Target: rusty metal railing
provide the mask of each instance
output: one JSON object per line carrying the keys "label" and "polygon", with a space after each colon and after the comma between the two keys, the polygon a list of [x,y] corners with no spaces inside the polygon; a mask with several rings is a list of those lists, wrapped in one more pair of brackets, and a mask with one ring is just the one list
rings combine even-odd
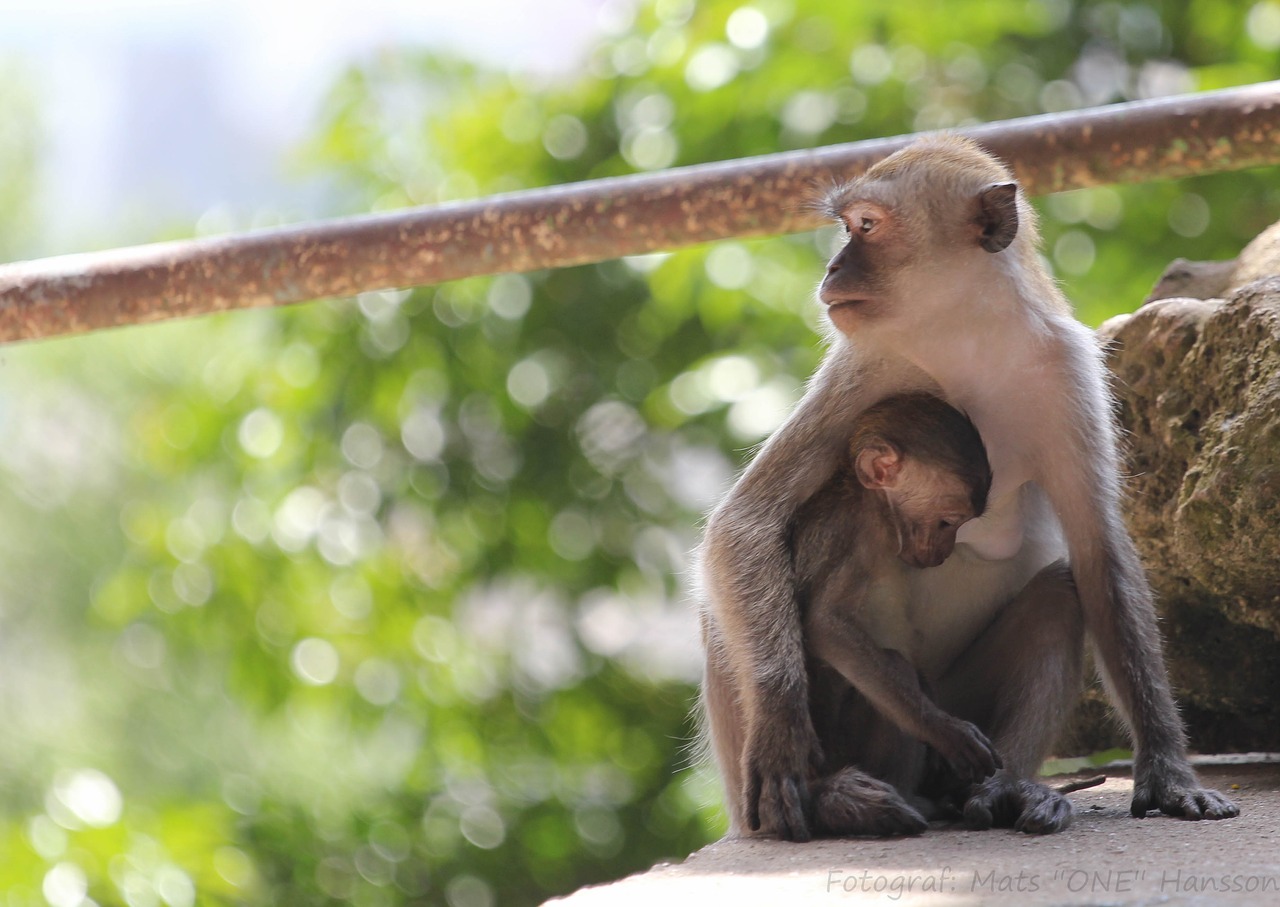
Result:
{"label": "rusty metal railing", "polygon": [[[33,339],[234,309],[278,305],[380,289],[431,284],[472,276],[574,265],[733,237],[770,235],[814,228],[820,219],[803,202],[817,184],[846,180],[913,139],[902,136],[525,191],[466,202],[339,219],[224,237],[172,242],[0,266],[0,342]],[[1280,163],[1280,81],[1241,88],[1006,121],[960,130],[1011,163],[1027,192],[1041,194],[1108,183],[1178,177]]]}

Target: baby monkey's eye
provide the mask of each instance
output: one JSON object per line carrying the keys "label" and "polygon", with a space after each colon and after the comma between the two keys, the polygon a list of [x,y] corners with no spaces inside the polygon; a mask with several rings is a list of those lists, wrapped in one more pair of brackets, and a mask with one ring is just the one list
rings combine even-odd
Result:
{"label": "baby monkey's eye", "polygon": [[875,220],[864,215],[860,220],[859,225],[860,232],[864,234],[869,234],[873,232],[876,226]]}

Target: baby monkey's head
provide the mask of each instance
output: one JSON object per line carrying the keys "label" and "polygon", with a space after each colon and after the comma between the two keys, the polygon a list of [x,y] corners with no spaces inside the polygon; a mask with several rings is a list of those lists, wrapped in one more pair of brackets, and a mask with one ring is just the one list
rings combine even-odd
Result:
{"label": "baby monkey's head", "polygon": [[888,515],[897,533],[900,559],[912,566],[921,568],[939,566],[953,552],[958,528],[985,511],[992,476],[983,441],[969,418],[934,395],[925,392],[891,396],[870,407],[859,417],[850,444],[853,469],[861,485],[884,496]]}

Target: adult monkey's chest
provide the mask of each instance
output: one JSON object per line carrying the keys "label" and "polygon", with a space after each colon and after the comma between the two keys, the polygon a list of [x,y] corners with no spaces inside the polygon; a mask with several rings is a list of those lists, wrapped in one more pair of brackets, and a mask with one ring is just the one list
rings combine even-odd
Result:
{"label": "adult monkey's chest", "polygon": [[961,537],[971,526],[973,534],[969,539],[959,537],[955,552],[940,567],[913,571],[901,605],[912,632],[913,648],[908,654],[914,664],[928,676],[936,679],[991,623],[997,615],[1044,567],[1066,557],[1067,551],[1059,523],[1043,490],[1034,482],[1029,482],[990,504],[987,515],[960,528]]}

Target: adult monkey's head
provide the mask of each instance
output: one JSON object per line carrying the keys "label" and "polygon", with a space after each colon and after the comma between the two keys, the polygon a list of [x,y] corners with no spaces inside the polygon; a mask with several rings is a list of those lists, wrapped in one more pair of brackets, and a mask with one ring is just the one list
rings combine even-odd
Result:
{"label": "adult monkey's head", "polygon": [[1038,245],[1033,212],[1021,197],[1011,172],[971,140],[945,135],[920,140],[877,163],[860,177],[829,192],[823,208],[844,227],[849,241],[830,261],[818,294],[835,326],[846,335],[879,324],[912,322],[931,314],[931,307],[951,305],[954,288],[972,297],[976,289],[991,282],[997,273],[1011,274],[1013,263]]}

